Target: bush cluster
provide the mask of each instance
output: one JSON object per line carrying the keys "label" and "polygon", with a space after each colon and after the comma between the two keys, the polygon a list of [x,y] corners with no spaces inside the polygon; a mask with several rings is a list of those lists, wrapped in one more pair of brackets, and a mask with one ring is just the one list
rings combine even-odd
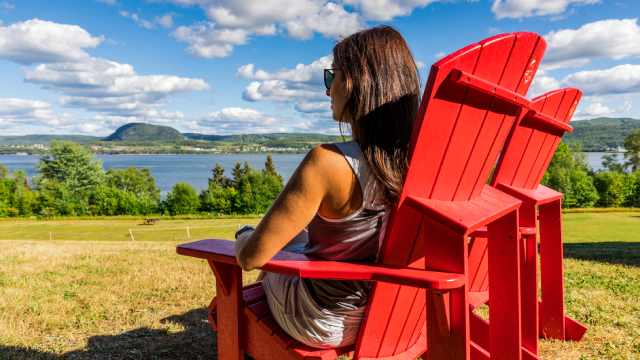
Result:
{"label": "bush cluster", "polygon": [[593,170],[586,160],[586,156],[582,151],[580,144],[571,147],[561,142],[552,159],[541,183],[565,195],[562,202],[564,208],[590,208],[594,207],[609,208],[624,207],[635,208],[640,207],[640,170],[634,164],[632,155],[627,155],[631,160],[624,164],[619,163],[616,154],[603,156],[603,169],[597,172]]}
{"label": "bush cluster", "polygon": [[[36,164],[37,174],[30,183],[24,170],[15,170],[9,176],[9,170],[0,163],[0,217],[102,216],[165,214],[169,215],[228,214],[234,215],[265,214],[283,187],[283,177],[276,172],[271,156],[267,156],[265,167],[262,171],[251,168],[246,161],[243,166],[238,162],[231,171],[231,177],[224,176],[225,170],[217,162],[207,187],[199,192],[185,181],[176,183],[163,201],[150,170],[146,168],[139,169],[133,166],[126,169],[104,171],[101,160],[93,160],[93,155],[83,147],[70,141],[60,142],[54,141],[49,155],[41,156]],[[561,142],[552,159],[541,183],[564,194],[563,208],[592,208],[640,207],[640,130],[625,138],[625,164],[621,163],[615,155],[604,155],[603,160],[603,170],[596,172],[589,166],[580,144],[570,146]]]}
{"label": "bush cluster", "polygon": [[224,177],[224,169],[217,164],[207,188],[198,192],[190,185],[185,182],[176,183],[167,195],[165,200],[161,200],[160,189],[156,189],[155,180],[148,168],[139,169],[133,166],[126,169],[104,171],[101,160],[93,160],[93,155],[82,147],[70,141],[60,142],[54,141],[49,155],[41,156],[36,164],[37,173],[30,183],[24,170],[14,170],[10,177],[10,170],[0,163],[0,217],[52,217],[56,216],[135,215],[165,214],[174,216],[206,213],[211,214],[264,214],[283,187],[283,179],[275,170],[272,159],[268,155],[264,170],[256,171],[245,162],[244,167],[238,162],[232,171],[232,178]]}

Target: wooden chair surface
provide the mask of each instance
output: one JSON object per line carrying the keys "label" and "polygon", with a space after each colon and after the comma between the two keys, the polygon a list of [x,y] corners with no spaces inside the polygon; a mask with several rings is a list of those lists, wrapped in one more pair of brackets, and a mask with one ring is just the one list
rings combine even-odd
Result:
{"label": "wooden chair surface", "polygon": [[[461,261],[456,250],[441,255],[439,262],[432,256],[426,264],[424,241],[426,228],[421,215],[403,205],[407,195],[446,201],[469,201],[479,196],[519,110],[518,106],[479,91],[454,82],[449,79],[455,69],[467,72],[521,95],[525,94],[546,48],[545,40],[533,32],[499,35],[466,47],[442,59],[433,65],[427,83],[410,146],[410,165],[400,202],[392,213],[381,252],[380,263],[417,268],[429,268],[466,275],[466,261]],[[414,288],[382,283],[374,283],[355,353],[363,357],[387,357],[403,353],[418,341],[425,322],[425,292]]]}
{"label": "wooden chair surface", "polygon": [[[491,182],[491,186],[502,184],[528,190],[536,190],[566,130],[530,116],[528,111],[523,111],[516,124],[510,133],[494,172]],[[531,109],[537,111],[568,125],[583,94],[580,90],[573,88],[567,88],[560,90],[556,90],[535,98]]]}
{"label": "wooden chair surface", "polygon": [[[409,168],[400,202],[392,211],[377,265],[346,264],[352,269],[347,278],[374,280],[354,354],[355,359],[380,358],[415,359],[427,349],[427,323],[430,358],[468,359],[470,355],[468,300],[468,285],[445,286],[442,292],[414,281],[437,283],[442,276],[450,276],[444,285],[468,279],[467,234],[480,226],[490,224],[490,231],[497,236],[494,252],[502,245],[509,255],[495,265],[506,272],[505,286],[494,285],[494,294],[516,294],[512,284],[518,284],[517,271],[513,274],[518,247],[508,240],[517,234],[517,212],[519,201],[484,184],[511,128],[546,47],[545,39],[534,33],[516,33],[496,36],[469,46],[442,59],[432,66],[409,148]],[[219,240],[204,240],[178,246],[177,253],[209,260],[216,277],[216,289],[223,302],[212,302],[209,310],[218,305],[218,319],[226,328],[218,334],[219,350],[234,359],[244,348],[257,358],[329,358],[350,349],[316,350],[275,339],[282,332],[275,327],[262,302],[251,297],[251,293],[260,291],[261,287],[242,289],[241,274],[230,242]],[[304,277],[345,278],[338,267],[323,261],[316,262],[302,255],[281,252],[262,269]],[[503,304],[505,313],[513,312],[515,319],[497,315],[491,337],[502,340],[491,342],[491,348],[520,356],[521,348],[519,337],[510,333],[519,327],[519,308],[510,295],[490,300],[498,307]],[[496,88],[481,91],[470,85],[477,81],[482,84],[495,84]],[[488,354],[489,349],[474,348],[475,354]],[[408,279],[405,273],[417,269]],[[429,217],[419,211],[432,211]],[[426,292],[415,286],[432,289]],[[271,346],[275,341],[280,347]]]}
{"label": "wooden chair surface", "polygon": [[[537,353],[538,336],[580,341],[588,328],[564,314],[561,220],[560,198],[564,195],[539,184],[565,132],[573,129],[568,125],[583,94],[579,89],[567,88],[550,92],[534,99],[530,110],[524,109],[520,114],[509,134],[491,180],[491,185],[524,201],[520,214],[520,234],[523,240],[521,265],[523,324],[522,330],[523,346]],[[470,305],[472,309],[489,300],[489,282],[486,232],[482,230],[472,234],[469,252],[470,286]],[[538,300],[538,248],[537,236],[538,218],[540,218],[540,239],[547,245],[541,246],[543,302]]]}

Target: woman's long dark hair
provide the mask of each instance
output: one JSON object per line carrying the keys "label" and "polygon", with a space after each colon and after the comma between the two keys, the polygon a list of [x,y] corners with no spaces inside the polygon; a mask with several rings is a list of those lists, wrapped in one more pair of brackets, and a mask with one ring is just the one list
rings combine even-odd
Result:
{"label": "woman's long dark hair", "polygon": [[415,60],[402,35],[391,26],[377,26],[351,35],[338,42],[333,49],[334,63],[341,71],[345,81],[345,90],[346,100],[339,122],[350,124],[353,138],[360,146],[366,159],[378,180],[378,191],[387,204],[395,204],[401,196],[404,177],[408,166],[407,157],[408,147],[419,107],[420,95],[420,78]]}

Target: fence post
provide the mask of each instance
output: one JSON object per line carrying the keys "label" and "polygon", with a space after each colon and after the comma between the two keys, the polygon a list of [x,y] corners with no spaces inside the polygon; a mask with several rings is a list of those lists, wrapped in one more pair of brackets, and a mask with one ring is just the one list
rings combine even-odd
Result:
{"label": "fence post", "polygon": [[186,227],[187,232],[188,236],[189,238],[190,236],[189,231],[189,227]]}
{"label": "fence post", "polygon": [[135,241],[134,237],[132,233],[131,229],[129,229],[131,237],[132,237],[132,241]]}

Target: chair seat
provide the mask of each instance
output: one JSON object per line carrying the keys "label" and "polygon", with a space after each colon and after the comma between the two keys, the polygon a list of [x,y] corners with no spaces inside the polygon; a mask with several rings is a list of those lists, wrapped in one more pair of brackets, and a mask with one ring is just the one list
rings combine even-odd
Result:
{"label": "chair seat", "polygon": [[[271,314],[261,283],[262,282],[258,282],[247,285],[243,287],[244,312],[246,319],[249,324],[257,324],[262,331],[269,336],[289,355],[294,359],[321,360],[325,360],[334,359],[343,354],[351,352],[355,349],[355,345],[332,349],[319,349],[307,346],[297,341],[288,335],[277,323]],[[217,332],[217,296],[208,307],[209,313],[208,317],[212,326],[213,330]]]}

